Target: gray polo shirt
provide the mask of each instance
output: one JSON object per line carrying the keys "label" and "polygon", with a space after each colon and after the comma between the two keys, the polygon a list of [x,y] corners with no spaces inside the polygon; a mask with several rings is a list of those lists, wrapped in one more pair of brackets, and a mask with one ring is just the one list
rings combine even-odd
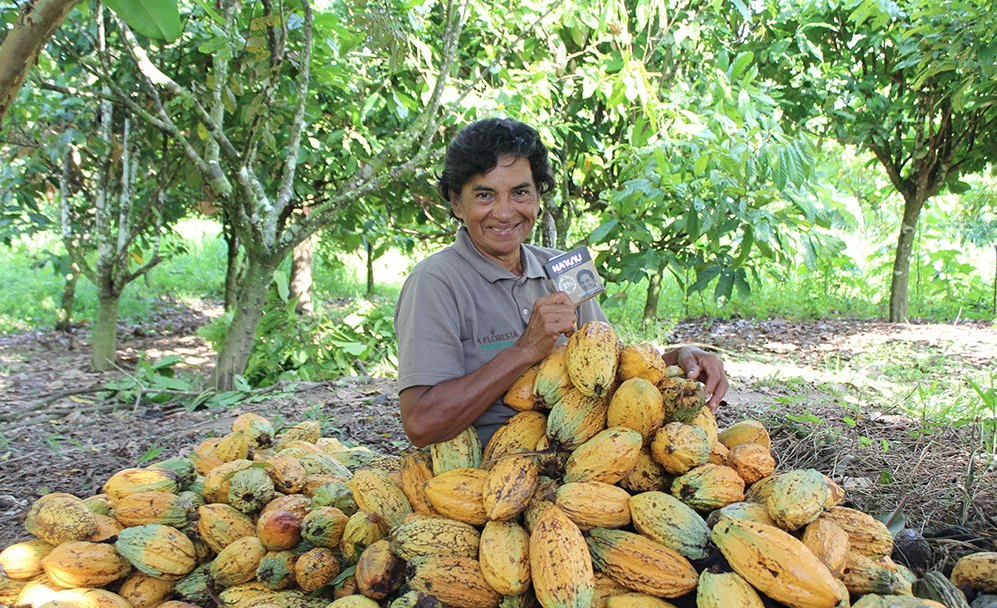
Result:
{"label": "gray polo shirt", "polygon": [[[417,263],[403,285],[395,311],[395,329],[398,341],[398,391],[414,386],[431,386],[450,379],[461,377],[479,368],[517,340],[525,328],[535,300],[554,292],[541,265],[561,251],[529,245],[521,245],[523,276],[517,276],[486,257],[476,249],[464,226],[458,230],[454,243]],[[499,400],[473,423],[484,445],[499,426],[516,412]],[[591,320],[607,320],[595,299],[582,303],[577,312],[579,325]]]}

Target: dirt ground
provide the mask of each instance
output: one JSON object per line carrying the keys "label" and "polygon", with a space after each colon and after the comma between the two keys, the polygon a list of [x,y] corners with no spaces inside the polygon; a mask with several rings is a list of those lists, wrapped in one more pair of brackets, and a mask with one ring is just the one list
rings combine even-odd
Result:
{"label": "dirt ground", "polygon": [[[877,381],[876,364],[843,377],[836,366],[884,344],[902,344],[956,359],[967,369],[992,370],[997,356],[997,329],[987,324],[898,325],[870,322],[709,321],[695,320],[676,325],[668,339],[671,344],[692,343],[716,350],[724,359],[732,387],[717,417],[722,427],[747,417],[761,420],[769,427],[779,468],[815,467],[846,487],[851,505],[873,514],[899,512],[908,525],[929,537],[937,561],[973,547],[997,551],[997,464],[993,456],[969,448],[973,427],[939,428],[919,434],[919,421],[900,418],[890,408],[908,390]],[[184,454],[207,436],[226,433],[234,416],[250,410],[290,424],[315,415],[327,420],[324,433],[393,455],[408,446],[399,422],[397,390],[392,379],[344,378],[329,382],[303,385],[259,401],[224,410],[165,408],[149,402],[121,403],[100,400],[94,388],[130,372],[141,355],[153,360],[172,354],[180,355],[189,369],[207,375],[214,358],[210,348],[192,331],[205,319],[190,311],[174,311],[152,326],[123,329],[120,341],[121,370],[99,374],[87,372],[88,350],[85,336],[45,333],[0,337],[0,548],[27,537],[22,520],[33,499],[57,490],[83,496],[98,493],[104,481],[117,470],[145,462]],[[870,400],[864,382],[876,383],[879,399]]]}

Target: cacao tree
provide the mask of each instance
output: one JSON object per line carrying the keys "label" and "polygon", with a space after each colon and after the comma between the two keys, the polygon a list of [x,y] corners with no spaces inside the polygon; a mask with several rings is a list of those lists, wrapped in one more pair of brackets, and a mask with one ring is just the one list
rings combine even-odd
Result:
{"label": "cacao tree", "polygon": [[855,145],[871,152],[905,203],[895,251],[889,298],[889,320],[895,323],[909,318],[910,259],[920,215],[927,201],[944,190],[959,194],[966,189],[961,177],[979,172],[997,157],[997,51],[995,44],[997,17],[990,2],[970,0],[942,5],[918,0],[897,5],[863,0],[853,3],[774,1],[742,12],[744,29],[753,33],[749,42],[756,51],[765,76],[775,82],[788,125],[837,138],[841,143]]}

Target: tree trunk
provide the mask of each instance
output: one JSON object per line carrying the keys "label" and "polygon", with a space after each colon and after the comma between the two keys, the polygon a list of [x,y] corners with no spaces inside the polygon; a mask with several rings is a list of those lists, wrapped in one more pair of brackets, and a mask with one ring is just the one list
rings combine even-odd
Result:
{"label": "tree trunk", "polygon": [[114,294],[113,290],[102,289],[99,298],[97,314],[92,335],[92,347],[91,370],[96,371],[106,371],[112,369],[116,362],[116,349],[117,345],[116,336],[120,302],[120,296]]}
{"label": "tree trunk", "polygon": [[262,316],[269,286],[273,279],[274,266],[259,261],[249,260],[244,279],[240,283],[239,296],[235,306],[232,320],[220,347],[214,377],[215,388],[220,391],[231,390],[236,376],[244,372],[255,338],[256,328]]}
{"label": "tree trunk", "polygon": [[35,65],[37,58],[54,32],[62,23],[70,11],[80,0],[36,0],[25,4],[11,31],[7,33],[0,50],[0,126],[30,69]]}
{"label": "tree trunk", "polygon": [[[997,264],[995,264],[995,273],[993,285],[992,304],[992,314],[997,315]],[[995,262],[997,262],[997,245],[995,245]]]}
{"label": "tree trunk", "polygon": [[63,292],[55,326],[55,331],[69,332],[71,328],[72,318],[72,310],[74,305],[76,288],[80,274],[80,269],[76,263],[72,263],[70,272],[66,276]]}
{"label": "tree trunk", "polygon": [[297,298],[296,308],[297,312],[310,314],[314,311],[311,296],[313,262],[314,234],[301,242],[292,251],[292,258],[289,290],[291,298]]}
{"label": "tree trunk", "polygon": [[369,240],[365,240],[366,260],[366,295],[369,297],[373,295],[375,283],[373,266],[374,262],[373,247]]}
{"label": "tree trunk", "polygon": [[641,320],[641,325],[642,329],[647,329],[656,321],[658,308],[662,286],[662,276],[664,272],[664,266],[660,265],[655,273],[650,276],[648,285],[646,298]]}
{"label": "tree trunk", "polygon": [[905,200],[903,217],[896,250],[891,283],[889,309],[889,321],[893,323],[906,322],[909,317],[909,306],[908,291],[910,275],[910,260],[913,249],[919,215],[927,199],[919,191]]}
{"label": "tree trunk", "polygon": [[227,312],[234,308],[238,294],[238,288],[242,271],[239,259],[239,241],[234,229],[226,218],[223,225],[223,234],[226,245],[226,270],[224,292],[224,307]]}

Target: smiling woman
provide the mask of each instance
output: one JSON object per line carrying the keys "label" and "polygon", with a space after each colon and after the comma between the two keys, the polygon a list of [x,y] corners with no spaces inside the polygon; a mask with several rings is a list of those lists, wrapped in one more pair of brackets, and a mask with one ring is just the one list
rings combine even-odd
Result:
{"label": "smiling woman", "polygon": [[[405,281],[395,311],[395,326],[398,343],[398,381],[402,422],[409,439],[419,447],[445,441],[474,425],[483,445],[515,411],[502,402],[502,395],[525,371],[548,356],[557,345],[563,344],[576,327],[590,321],[608,321],[595,299],[576,306],[565,292],[553,290],[543,265],[563,251],[527,244],[540,209],[541,197],[554,187],[547,151],[534,128],[511,119],[487,119],[470,124],[458,133],[447,149],[445,166],[438,183],[438,192],[450,205],[453,217],[461,223],[452,245],[419,262]],[[719,358],[696,349],[684,349],[666,354],[666,360],[702,376],[718,404],[727,386]]]}

